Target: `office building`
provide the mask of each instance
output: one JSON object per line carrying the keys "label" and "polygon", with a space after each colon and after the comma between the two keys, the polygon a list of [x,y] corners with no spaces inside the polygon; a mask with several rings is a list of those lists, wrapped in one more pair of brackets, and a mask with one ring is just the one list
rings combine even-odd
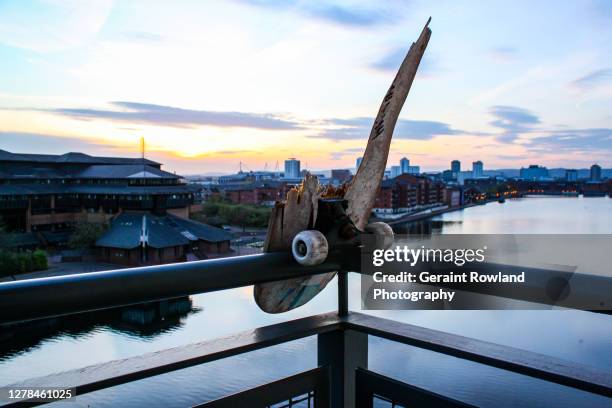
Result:
{"label": "office building", "polygon": [[453,160],[451,163],[451,172],[456,175],[455,178],[460,173],[461,169],[461,165],[459,160]]}
{"label": "office building", "polygon": [[300,178],[300,161],[294,158],[289,158],[291,159],[285,160],[285,167],[284,178],[291,179],[295,179]]}
{"label": "office building", "polygon": [[527,180],[539,180],[548,179],[549,177],[548,169],[545,167],[537,165],[531,165],[527,168],[520,168],[520,178]]}
{"label": "office building", "polygon": [[472,177],[474,178],[478,178],[483,176],[483,162],[479,160],[472,163]]}
{"label": "office building", "polygon": [[400,173],[403,174],[408,174],[409,172],[410,164],[409,159],[408,159],[405,157],[403,157],[400,161]]}
{"label": "office building", "polygon": [[578,171],[575,169],[567,169],[565,172],[565,177],[566,181],[570,182],[574,182],[578,180]]}
{"label": "office building", "polygon": [[186,184],[180,176],[162,170],[160,163],[141,158],[97,157],[75,152],[60,155],[18,154],[0,150],[0,216],[8,231],[31,243],[33,247],[63,247],[69,239],[76,225],[82,223],[105,224],[108,228],[95,244],[100,261],[132,265],[146,263],[160,263],[184,260],[187,253],[192,252],[198,256],[206,257],[205,252],[228,252],[231,235],[222,230],[189,220],[190,213],[200,210],[202,185]]}
{"label": "office building", "polygon": [[590,180],[593,181],[600,181],[601,179],[601,166],[597,165],[599,164],[595,164],[591,166],[590,171]]}

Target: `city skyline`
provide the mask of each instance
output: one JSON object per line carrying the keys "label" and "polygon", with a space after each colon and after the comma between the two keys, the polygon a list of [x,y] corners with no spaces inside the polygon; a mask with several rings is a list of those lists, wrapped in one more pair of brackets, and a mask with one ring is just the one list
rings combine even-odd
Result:
{"label": "city skyline", "polygon": [[182,174],[237,171],[240,161],[254,171],[295,156],[312,169],[351,168],[364,148],[374,114],[412,40],[431,14],[433,36],[396,130],[389,163],[398,163],[404,155],[424,171],[443,170],[458,156],[465,164],[482,159],[487,169],[520,167],[535,163],[548,167],[587,168],[597,162],[604,168],[612,167],[608,157],[612,149],[612,117],[607,110],[612,98],[612,63],[607,45],[612,39],[612,6],[604,1],[514,4],[475,2],[434,3],[390,1],[383,6],[376,3],[278,1],[184,2],[175,8],[161,2],[114,2],[109,0],[92,3],[3,2],[0,7],[0,52],[3,57],[0,80],[0,149],[18,153],[64,153],[78,150],[93,155],[137,157],[139,137],[147,138],[147,156]]}

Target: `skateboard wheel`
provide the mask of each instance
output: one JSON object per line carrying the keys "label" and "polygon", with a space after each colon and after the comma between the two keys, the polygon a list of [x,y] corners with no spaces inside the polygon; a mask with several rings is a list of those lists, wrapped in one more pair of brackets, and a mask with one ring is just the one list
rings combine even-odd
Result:
{"label": "skateboard wheel", "polygon": [[326,238],[320,231],[314,230],[307,230],[299,233],[295,236],[292,242],[292,252],[293,256],[298,263],[302,265],[309,266],[317,265],[325,261],[328,254],[328,243]]}
{"label": "skateboard wheel", "polygon": [[365,228],[365,232],[373,234],[376,236],[376,247],[384,249],[390,248],[394,242],[394,233],[391,227],[387,223],[381,222],[368,223]]}

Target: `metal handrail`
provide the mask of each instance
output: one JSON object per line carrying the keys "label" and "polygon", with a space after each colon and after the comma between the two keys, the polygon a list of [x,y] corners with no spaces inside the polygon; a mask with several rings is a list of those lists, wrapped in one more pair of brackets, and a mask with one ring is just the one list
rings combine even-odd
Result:
{"label": "metal handrail", "polygon": [[280,280],[313,275],[340,270],[343,266],[337,255],[333,254],[322,264],[309,267],[301,266],[294,261],[290,254],[278,252],[208,260],[160,265],[23,280],[0,283],[0,324],[16,322],[98,310],[227,289]]}
{"label": "metal handrail", "polygon": [[[346,369],[337,365],[348,359],[346,332],[368,334],[565,385],[606,396],[612,397],[612,377],[606,372],[574,363],[498,345],[356,313],[349,313],[347,271],[359,271],[359,254],[351,252],[332,252],[325,262],[313,267],[304,267],[297,264],[288,253],[280,252],[220,259],[117,270],[0,283],[0,324],[53,316],[76,313],[246,286],[254,284],[338,271],[338,312],[315,316],[257,329],[239,335],[128,359],[120,363],[113,362],[26,381],[24,384],[76,384],[80,394],[219,359],[315,334],[338,340],[337,350],[322,356],[342,359],[331,365],[335,373]],[[612,284],[612,278],[596,277],[599,284]],[[531,270],[532,273],[549,273],[556,277],[557,271]],[[534,296],[529,290],[518,297],[529,298]],[[345,353],[338,358],[338,350]],[[322,348],[328,341],[318,344]],[[343,333],[340,338],[333,333]]]}
{"label": "metal handrail", "polygon": [[[307,267],[297,264],[289,253],[280,252],[189,262],[68,275],[0,283],[0,324],[79,313],[228,289],[262,283],[338,271],[351,271],[363,274],[360,263],[361,255],[357,249],[332,252],[326,261],[320,265]],[[529,284],[507,288],[491,285],[472,285],[438,284],[434,286],[463,290],[541,304],[551,304],[547,291],[547,283],[552,279],[561,279],[571,283],[572,296],[565,300],[557,302],[557,306],[575,308],[596,300],[598,312],[605,312],[612,307],[605,302],[612,292],[612,277],[584,274],[572,274],[567,272],[507,265],[483,264],[477,266],[481,273],[488,273],[487,268],[508,273],[525,271]],[[339,306],[341,315],[346,314],[348,302],[344,286],[340,292]],[[340,285],[344,285],[345,278],[341,278]]]}

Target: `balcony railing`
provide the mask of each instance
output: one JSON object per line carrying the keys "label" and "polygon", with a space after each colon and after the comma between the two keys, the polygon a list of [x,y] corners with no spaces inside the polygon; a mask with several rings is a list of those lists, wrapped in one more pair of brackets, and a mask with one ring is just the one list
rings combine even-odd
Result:
{"label": "balcony railing", "polygon": [[[360,258],[352,254],[334,252],[324,264],[312,267],[300,267],[286,253],[273,253],[194,262],[0,283],[0,324],[76,313],[246,286],[254,284],[341,270],[338,275],[338,310],[256,329],[217,339],[32,379],[13,385],[17,388],[74,386],[79,395],[272,346],[317,334],[317,368],[250,389],[201,405],[205,407],[274,406],[292,407],[298,404],[320,407],[371,407],[376,401],[395,406],[471,406],[462,402],[383,376],[368,369],[368,335],[420,348],[612,398],[612,373],[597,368],[527,351],[349,311],[347,271],[359,271],[359,267],[352,260]],[[572,290],[591,296],[593,290],[610,290],[612,279],[586,275],[577,281],[574,275]],[[537,300],[532,287],[511,296],[524,300]],[[526,272],[545,280],[548,271],[532,270]]]}

